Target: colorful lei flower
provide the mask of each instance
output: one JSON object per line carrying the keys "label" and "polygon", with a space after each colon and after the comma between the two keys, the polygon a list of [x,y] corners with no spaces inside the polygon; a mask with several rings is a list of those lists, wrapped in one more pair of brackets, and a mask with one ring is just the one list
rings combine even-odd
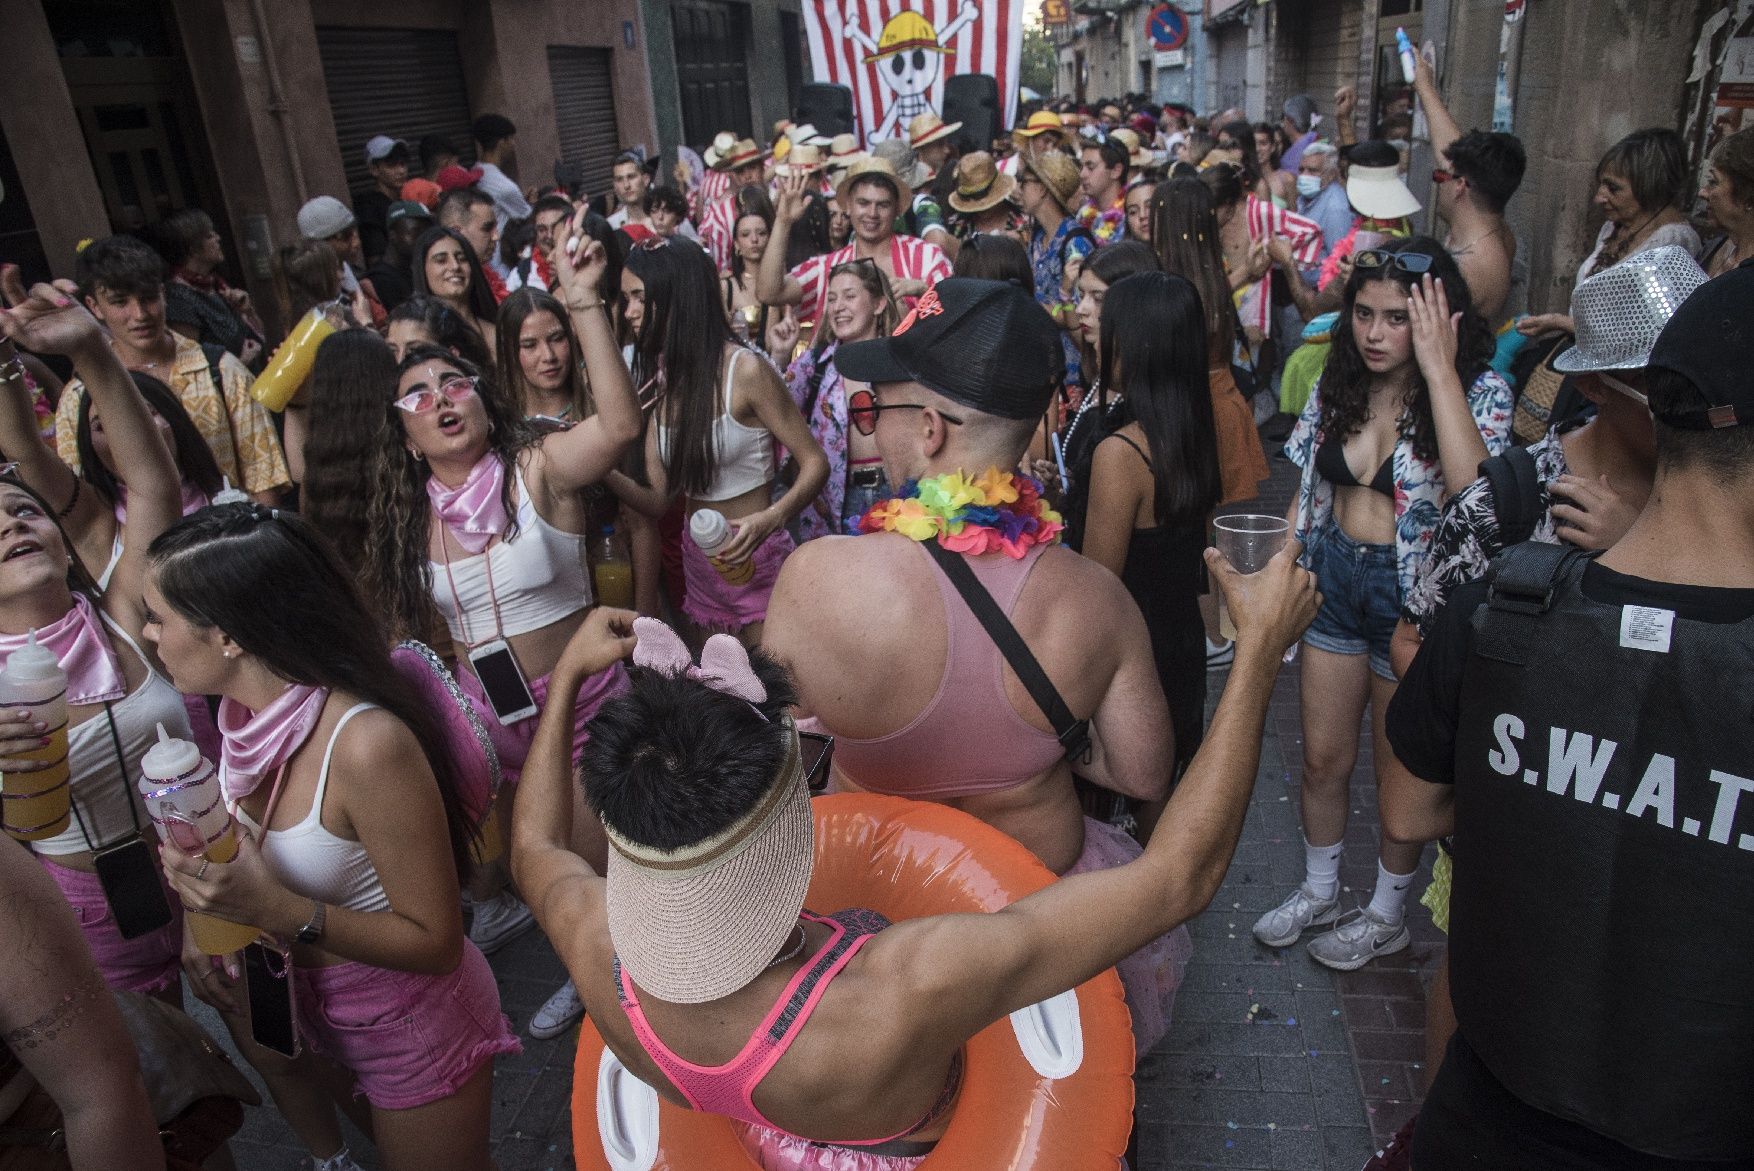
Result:
{"label": "colorful lei flower", "polygon": [[1041,482],[992,467],[976,478],[958,471],[907,483],[896,496],[877,504],[859,521],[858,531],[865,533],[896,532],[920,543],[936,538],[945,549],[974,556],[998,551],[1019,560],[1034,546],[1058,542],[1063,528],[1061,517],[1043,500]]}

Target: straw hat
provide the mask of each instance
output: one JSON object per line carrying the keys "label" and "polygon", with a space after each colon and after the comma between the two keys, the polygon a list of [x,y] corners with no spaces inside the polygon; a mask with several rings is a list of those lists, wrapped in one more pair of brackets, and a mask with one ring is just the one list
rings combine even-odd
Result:
{"label": "straw hat", "polygon": [[1019,156],[1023,165],[1042,182],[1051,197],[1068,214],[1073,211],[1080,185],[1080,173],[1078,164],[1067,155],[1058,151],[1047,151],[1035,156],[1026,154]]}
{"label": "straw hat", "polygon": [[834,136],[830,144],[827,165],[831,170],[841,170],[871,156],[859,146],[857,137],[848,132]]}
{"label": "straw hat", "polygon": [[971,214],[989,210],[1011,196],[1017,183],[1013,177],[999,172],[990,153],[977,150],[961,157],[956,166],[957,188],[948,198],[949,205],[957,211]]}
{"label": "straw hat", "polygon": [[959,122],[946,124],[936,112],[930,110],[911,119],[907,126],[909,144],[916,150],[930,143],[937,142],[952,136],[962,127],[963,123]]}
{"label": "straw hat", "polygon": [[718,163],[713,167],[717,171],[732,171],[749,164],[762,161],[769,157],[770,152],[762,149],[751,139],[737,139],[728,152],[722,153]]}
{"label": "straw hat", "polygon": [[1552,360],[1553,369],[1568,373],[1645,368],[1658,335],[1678,307],[1708,279],[1689,253],[1677,246],[1664,246],[1633,255],[1577,285],[1572,294],[1570,308],[1576,328],[1576,343]]}
{"label": "straw hat", "polygon": [[1040,134],[1052,132],[1058,135],[1063,134],[1065,125],[1061,117],[1056,113],[1044,110],[1032,113],[1024,126],[1013,130],[1013,135],[1024,138],[1032,138]]}
{"label": "straw hat", "polygon": [[776,173],[782,176],[788,176],[795,173],[811,174],[822,171],[827,165],[822,150],[819,146],[807,143],[793,147],[787,155],[786,160],[775,168]]}
{"label": "straw hat", "polygon": [[862,177],[874,175],[878,176],[893,187],[898,201],[904,199],[901,182],[890,162],[879,155],[867,157],[856,162],[846,169],[836,186],[836,199],[842,198],[850,188],[853,182]]}
{"label": "straw hat", "polygon": [[748,985],[768,967],[797,926],[814,862],[814,826],[795,724],[787,715],[781,718],[788,756],[769,790],[744,817],[704,841],[665,851],[633,842],[605,824],[609,845],[606,873],[606,903],[610,936],[621,965],[641,989],[670,1004],[697,1004],[718,1000]]}
{"label": "straw hat", "polygon": [[873,157],[887,162],[896,178],[910,188],[918,189],[932,178],[931,171],[919,158],[906,138],[891,138],[878,143],[873,150]]}
{"label": "straw hat", "polygon": [[1129,165],[1135,168],[1145,168],[1155,165],[1154,155],[1149,150],[1145,149],[1137,132],[1129,128],[1122,127],[1109,132],[1109,139],[1120,144],[1127,150]]}
{"label": "straw hat", "polygon": [[784,133],[784,137],[790,141],[794,147],[807,145],[817,147],[828,147],[832,140],[821,134],[813,124],[806,123],[801,125],[790,126]]}
{"label": "straw hat", "polygon": [[708,167],[715,170],[719,169],[722,158],[734,148],[737,142],[736,134],[729,131],[722,131],[716,135],[712,143],[703,153],[703,160]]}

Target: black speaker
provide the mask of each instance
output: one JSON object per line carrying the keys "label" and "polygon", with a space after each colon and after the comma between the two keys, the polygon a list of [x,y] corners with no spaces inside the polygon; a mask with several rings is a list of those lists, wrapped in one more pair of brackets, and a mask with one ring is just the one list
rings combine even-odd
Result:
{"label": "black speaker", "polygon": [[984,74],[957,74],[946,78],[942,114],[945,123],[962,122],[954,140],[959,153],[964,154],[974,151],[990,151],[994,140],[1005,132],[1000,111],[998,84],[993,76]]}
{"label": "black speaker", "polygon": [[855,132],[852,92],[849,86],[826,83],[808,83],[801,86],[795,122],[800,125],[807,124],[814,125],[820,135],[831,137],[841,134],[850,134]]}

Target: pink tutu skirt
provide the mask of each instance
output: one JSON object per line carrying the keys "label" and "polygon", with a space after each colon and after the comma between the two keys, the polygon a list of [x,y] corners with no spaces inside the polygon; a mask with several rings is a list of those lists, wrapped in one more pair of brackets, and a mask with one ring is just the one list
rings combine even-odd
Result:
{"label": "pink tutu skirt", "polygon": [[820,1144],[763,1127],[737,1121],[734,1126],[743,1145],[751,1157],[763,1171],[912,1171],[923,1163],[926,1156],[911,1157],[877,1155],[859,1149]]}
{"label": "pink tutu skirt", "polygon": [[764,621],[769,600],[784,560],[796,546],[789,534],[782,528],[776,530],[758,546],[752,558],[755,568],[749,580],[740,584],[732,584],[720,574],[695,542],[685,536],[681,543],[686,589],[682,608],[685,615],[703,629],[716,632],[734,633],[752,624]]}
{"label": "pink tutu skirt", "polygon": [[[1190,934],[1184,924],[1157,938],[1116,965],[1132,1020],[1138,1058],[1142,1060],[1165,1034],[1171,1022],[1175,996],[1193,952]],[[1067,876],[1109,869],[1133,861],[1143,853],[1142,847],[1126,832],[1110,824],[1086,817],[1084,849]]]}

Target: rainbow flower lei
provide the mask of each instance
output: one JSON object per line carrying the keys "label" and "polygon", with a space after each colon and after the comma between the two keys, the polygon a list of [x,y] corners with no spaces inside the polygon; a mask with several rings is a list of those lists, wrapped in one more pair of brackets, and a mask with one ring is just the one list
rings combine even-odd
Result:
{"label": "rainbow flower lei", "polygon": [[973,479],[960,471],[906,483],[899,494],[874,506],[858,522],[859,533],[896,532],[921,543],[934,538],[952,552],[975,555],[999,551],[1019,560],[1034,546],[1058,542],[1064,526],[1061,518],[1043,498],[1041,482],[992,467]]}

